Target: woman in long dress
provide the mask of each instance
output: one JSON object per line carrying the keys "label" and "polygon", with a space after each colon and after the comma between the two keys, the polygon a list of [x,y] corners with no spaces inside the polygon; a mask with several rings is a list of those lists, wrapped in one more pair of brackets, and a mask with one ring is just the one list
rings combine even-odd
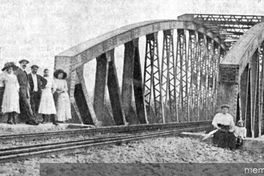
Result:
{"label": "woman in long dress", "polygon": [[19,113],[20,113],[19,98],[19,84],[16,76],[13,71],[16,67],[14,63],[12,62],[7,62],[2,70],[3,71],[5,71],[5,73],[3,77],[1,78],[4,83],[5,87],[2,104],[2,112],[8,116],[7,124],[16,124],[16,118]]}
{"label": "woman in long dress", "polygon": [[235,149],[236,147],[236,138],[234,134],[235,126],[235,124],[232,115],[228,113],[229,109],[229,105],[224,104],[224,105],[221,106],[221,110],[222,112],[215,115],[213,119],[212,124],[217,130],[214,134],[213,139],[213,143],[219,147],[226,148]]}
{"label": "woman in long dress", "polygon": [[58,95],[56,104],[57,114],[57,119],[59,122],[63,122],[72,118],[71,115],[71,110],[70,99],[68,93],[68,88],[66,80],[67,75],[63,70],[59,69],[54,72],[54,78],[55,76],[54,83],[54,90]]}
{"label": "woman in long dress", "polygon": [[[43,89],[42,90],[40,103],[38,113],[43,115],[42,116],[43,120],[42,123],[45,123],[49,121],[50,117],[55,115],[56,114],[56,110],[54,101],[52,93],[53,84],[53,80],[52,79],[49,75],[49,71],[48,69],[44,69],[44,74],[43,76],[47,81],[46,87]],[[53,121],[52,119],[53,123],[55,123],[54,119]]]}

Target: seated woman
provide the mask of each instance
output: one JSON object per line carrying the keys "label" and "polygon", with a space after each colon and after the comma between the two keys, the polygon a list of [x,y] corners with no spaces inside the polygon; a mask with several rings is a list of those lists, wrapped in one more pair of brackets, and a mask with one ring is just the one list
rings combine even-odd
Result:
{"label": "seated woman", "polygon": [[233,118],[228,112],[229,110],[229,105],[225,105],[227,104],[221,106],[221,113],[217,113],[214,117],[212,123],[213,126],[217,129],[218,129],[216,133],[215,131],[213,138],[213,142],[216,146],[224,148],[236,149],[236,138],[234,134],[234,128],[235,126]]}

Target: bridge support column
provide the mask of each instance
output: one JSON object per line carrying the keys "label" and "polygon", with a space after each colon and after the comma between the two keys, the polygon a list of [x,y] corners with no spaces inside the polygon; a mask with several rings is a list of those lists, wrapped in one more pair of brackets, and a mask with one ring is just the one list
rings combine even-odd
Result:
{"label": "bridge support column", "polygon": [[99,126],[103,123],[97,120],[93,105],[91,101],[91,99],[89,95],[86,87],[84,75],[83,76],[84,65],[80,66],[82,67],[77,68],[77,74],[80,81],[80,84],[76,84],[75,89],[75,99],[77,100],[76,102],[80,110],[83,122],[86,124],[94,124],[95,126]]}
{"label": "bridge support column", "polygon": [[[122,96],[123,108],[125,115],[127,121],[132,124],[135,123],[147,123],[146,115],[146,111],[144,101],[143,93],[142,78],[141,71],[140,58],[138,46],[138,39],[129,42],[125,44],[125,48],[123,74],[122,92]],[[136,109],[137,114],[135,112],[132,105],[133,92],[134,90],[134,94]]]}
{"label": "bridge support column", "polygon": [[96,72],[96,77],[94,93],[94,108],[97,119],[102,122],[102,125],[112,125],[115,123],[114,122],[110,113],[105,104],[105,97],[106,87],[108,75],[108,61],[105,53],[100,56],[96,58],[97,63]]}
{"label": "bridge support column", "polygon": [[68,79],[69,79],[68,84],[69,94],[71,105],[71,111],[73,118],[72,116],[72,121],[76,122],[83,123],[83,121],[81,117],[81,114],[79,109],[75,98],[76,84],[79,84],[79,81],[76,71],[72,71],[74,72],[71,72]]}
{"label": "bridge support column", "polygon": [[122,108],[122,104],[119,85],[118,80],[114,58],[114,50],[109,50],[111,51],[106,52],[106,57],[109,62],[108,78],[107,82],[111,104],[113,116],[114,119],[116,124],[118,125],[122,125],[126,124],[126,122]]}
{"label": "bridge support column", "polygon": [[135,48],[134,65],[134,79],[133,83],[134,87],[134,94],[136,106],[137,115],[138,119],[141,124],[148,124],[147,114],[145,105],[144,94],[143,82],[142,75],[140,59],[140,54],[139,49],[137,44]]}
{"label": "bridge support column", "polygon": [[137,116],[134,109],[132,105],[132,101],[133,95],[132,96],[133,88],[133,79],[134,71],[135,45],[139,44],[138,43],[138,39],[136,40],[134,40],[127,43],[125,43],[124,60],[123,72],[122,91],[122,96],[123,108],[126,119],[129,124],[137,124],[138,122]]}
{"label": "bridge support column", "polygon": [[[161,78],[160,73],[160,64],[159,60],[158,43],[158,33],[151,33],[153,34],[148,34],[146,37],[146,47],[145,58],[144,79],[144,95],[147,108],[148,115],[148,119],[150,123],[165,123],[163,107],[161,92],[161,86],[160,82]],[[152,106],[151,108],[153,102],[154,104],[154,111],[153,113]],[[153,95],[154,99],[154,101],[150,100],[152,95]]]}

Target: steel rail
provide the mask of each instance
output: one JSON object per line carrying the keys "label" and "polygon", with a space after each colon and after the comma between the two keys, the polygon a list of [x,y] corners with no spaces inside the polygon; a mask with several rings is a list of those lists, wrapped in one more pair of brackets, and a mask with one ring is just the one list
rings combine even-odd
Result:
{"label": "steel rail", "polygon": [[211,121],[202,121],[200,122],[187,122],[179,123],[157,124],[142,124],[138,125],[120,126],[101,127],[97,128],[89,128],[72,129],[68,130],[52,131],[34,133],[12,134],[4,135],[0,135],[0,143],[3,142],[13,141],[19,142],[19,141],[23,142],[32,141],[39,141],[48,140],[54,138],[63,138],[80,135],[87,136],[96,134],[117,133],[131,133],[135,132],[156,130],[169,129],[184,127],[188,127],[204,125],[207,124],[207,125],[211,123]]}
{"label": "steel rail", "polygon": [[162,131],[139,134],[127,134],[105,137],[107,138],[101,137],[97,137],[89,139],[63,142],[43,144],[32,145],[19,147],[15,147],[7,149],[0,149],[0,162],[12,161],[22,159],[50,154],[54,153],[65,152],[69,153],[69,150],[71,154],[76,150],[84,149],[89,147],[103,145],[134,141],[157,137],[167,136],[179,134],[182,132],[191,131],[199,131],[207,129],[209,126],[208,124],[198,125],[197,124],[190,127],[185,127],[183,126],[178,129],[173,129]]}

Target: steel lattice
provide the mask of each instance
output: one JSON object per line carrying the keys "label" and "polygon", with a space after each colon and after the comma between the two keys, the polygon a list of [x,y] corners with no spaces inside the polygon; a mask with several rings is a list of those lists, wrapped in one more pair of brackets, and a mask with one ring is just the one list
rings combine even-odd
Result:
{"label": "steel lattice", "polygon": [[188,59],[190,62],[190,72],[188,75],[188,80],[190,80],[189,102],[189,109],[190,107],[189,113],[188,120],[191,120],[196,119],[198,111],[197,90],[198,90],[197,83],[197,36],[195,32],[189,30],[188,52]]}
{"label": "steel lattice", "polygon": [[177,29],[176,42],[176,59],[174,56],[173,32],[170,30],[164,31],[163,40],[163,48],[161,64],[161,70],[159,70],[158,43],[157,38],[157,34],[153,34],[147,35],[146,50],[144,83],[145,93],[145,100],[148,107],[154,107],[155,113],[159,120],[164,122],[175,121],[181,122],[186,121],[198,121],[211,119],[215,110],[216,103],[218,66],[221,56],[223,56],[220,45],[210,38],[203,34],[193,31],[181,29]]}
{"label": "steel lattice", "polygon": [[184,30],[179,29],[178,31],[177,29],[177,46],[176,65],[176,93],[177,107],[178,111],[179,121],[186,121],[187,119],[186,117],[188,116],[187,112],[188,102],[188,82],[187,78],[188,62],[187,54],[186,49],[186,34]]}
{"label": "steel lattice", "polygon": [[169,31],[164,31],[163,38],[163,45],[162,60],[162,64],[161,71],[162,69],[161,85],[162,95],[164,103],[164,111],[168,105],[169,111],[166,115],[167,118],[171,118],[172,121],[177,121],[176,102],[175,82],[174,69],[175,62],[174,53],[173,32],[172,30],[167,30]]}
{"label": "steel lattice", "polygon": [[156,122],[165,122],[163,111],[162,98],[161,94],[160,71],[160,66],[158,48],[158,42],[157,33],[153,33],[146,36],[146,48],[145,59],[144,80],[144,95],[147,107],[151,107],[152,102],[151,97],[153,93],[154,99],[154,111],[157,118]]}

